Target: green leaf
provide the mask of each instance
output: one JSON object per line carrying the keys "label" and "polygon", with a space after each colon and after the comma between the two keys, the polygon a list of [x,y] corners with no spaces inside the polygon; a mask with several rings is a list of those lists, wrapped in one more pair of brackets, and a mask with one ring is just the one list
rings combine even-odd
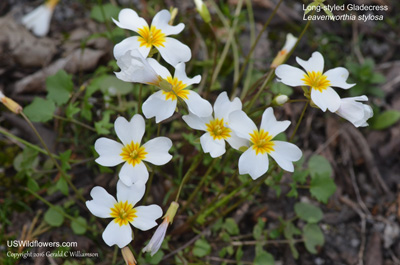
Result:
{"label": "green leaf", "polygon": [[71,222],[71,227],[74,233],[78,235],[82,235],[85,234],[86,230],[87,222],[83,217],[78,217]]}
{"label": "green leaf", "polygon": [[297,184],[296,182],[293,182],[291,183],[290,184],[291,189],[287,195],[285,196],[289,197],[293,197],[297,198],[298,197]]}
{"label": "green leaf", "polygon": [[309,223],[316,223],[320,221],[323,217],[323,213],[320,208],[310,204],[301,202],[297,202],[294,206],[294,209],[296,213],[299,218],[308,222]]}
{"label": "green leaf", "polygon": [[47,99],[49,99],[56,103],[57,106],[60,106],[68,102],[71,93],[73,89],[73,84],[71,75],[68,75],[64,70],[60,70],[54,75],[47,77],[46,82],[46,88],[48,92]]}
{"label": "green leaf", "polygon": [[253,231],[253,235],[254,239],[259,240],[263,238],[263,231],[265,224],[265,220],[264,222],[262,218],[258,218],[258,221],[256,225],[254,226]]}
{"label": "green leaf", "polygon": [[296,235],[300,235],[301,233],[301,232],[292,222],[288,221],[286,223],[285,221],[284,235],[286,239],[293,239],[293,236]]}
{"label": "green leaf", "polygon": [[27,183],[27,187],[31,190],[35,192],[37,192],[40,188],[37,182],[31,177],[29,177]]}
{"label": "green leaf", "polygon": [[325,203],[327,203],[330,196],[333,195],[336,189],[336,186],[333,180],[333,179],[326,175],[317,175],[311,180],[310,187],[310,192],[314,198],[315,197],[318,201]]}
{"label": "green leaf", "polygon": [[62,177],[59,177],[61,178],[57,181],[56,186],[58,190],[60,190],[63,194],[67,196],[69,192],[68,184],[66,180]]}
{"label": "green leaf", "polygon": [[238,246],[235,257],[236,261],[241,261],[242,258],[244,253],[242,249],[242,246],[240,246],[239,248]]}
{"label": "green leaf", "polygon": [[146,256],[146,260],[151,264],[160,264],[161,261],[164,256],[164,252],[161,250],[157,251],[154,255],[155,256],[148,255],[149,257],[147,258]]}
{"label": "green leaf", "polygon": [[263,252],[258,253],[255,258],[253,264],[256,265],[274,265],[274,257],[269,253],[265,251],[261,251]]}
{"label": "green leaf", "polygon": [[313,254],[317,254],[316,246],[323,246],[324,242],[324,236],[321,230],[317,224],[310,224],[310,223],[303,227],[303,237],[306,248],[309,252]]}
{"label": "green leaf", "polygon": [[69,161],[71,154],[72,151],[70,150],[68,150],[62,153],[60,153],[61,167],[63,171],[69,170],[71,167],[69,163]]}
{"label": "green leaf", "polygon": [[400,120],[400,111],[394,110],[390,110],[383,112],[373,119],[373,123],[371,125],[372,128],[378,130],[382,130],[387,128],[393,125],[398,121]]}
{"label": "green leaf", "polygon": [[211,247],[209,243],[204,239],[200,238],[202,239],[199,239],[195,242],[193,250],[193,255],[197,256],[198,257],[203,257],[211,253]]}
{"label": "green leaf", "polygon": [[304,171],[297,170],[293,173],[292,178],[293,180],[301,184],[304,184],[306,182],[307,178],[307,176],[311,173],[307,170],[302,170]]}
{"label": "green leaf", "polygon": [[76,114],[81,110],[78,106],[78,102],[76,102],[72,104],[68,104],[68,105],[65,112],[66,116],[71,119]]}
{"label": "green leaf", "polygon": [[231,235],[238,235],[240,231],[239,232],[239,228],[237,224],[233,218],[228,218],[225,220],[225,224],[224,226],[227,232]]}
{"label": "green leaf", "polygon": [[53,118],[53,114],[56,108],[54,102],[50,100],[43,99],[38,97],[35,97],[32,103],[26,107],[25,107],[23,111],[30,120],[34,122],[46,122],[52,119]]}
{"label": "green leaf", "polygon": [[299,254],[295,246],[295,243],[291,240],[290,239],[289,246],[294,259],[298,259],[299,255]]}
{"label": "green leaf", "polygon": [[114,124],[110,123],[110,113],[109,111],[105,111],[104,113],[103,111],[103,118],[101,121],[97,122],[95,122],[95,128],[97,133],[100,134],[109,134],[110,132],[110,130],[108,130],[114,126],[112,125]]}
{"label": "green leaf", "polygon": [[293,94],[293,89],[290,87],[286,85],[281,82],[276,82],[272,84],[271,89],[272,92],[277,95],[280,94],[289,96]]}
{"label": "green leaf", "polygon": [[331,166],[328,160],[322,156],[318,155],[314,155],[309,159],[308,166],[309,170],[312,178],[316,177],[316,175],[325,176],[331,177],[333,171]]}
{"label": "green leaf", "polygon": [[111,4],[105,4],[101,6],[97,5],[94,5],[91,11],[90,17],[95,20],[99,22],[104,22],[107,20],[111,20],[111,18],[117,19],[120,11],[120,8]]}
{"label": "green leaf", "polygon": [[22,159],[20,165],[20,169],[31,170],[29,169],[36,168],[39,162],[38,153],[38,151],[32,148],[27,146],[28,147],[25,147],[22,153]]}
{"label": "green leaf", "polygon": [[116,76],[112,75],[104,75],[106,76],[102,76],[99,80],[100,81],[98,84],[101,91],[105,94],[107,94],[111,96],[115,96],[119,94],[121,95],[125,95],[132,92],[133,87],[132,83],[125,82],[117,78]]}
{"label": "green leaf", "polygon": [[[60,206],[56,206],[48,209],[44,215],[44,219],[48,224],[52,226],[57,227],[61,226],[64,221],[64,217],[59,211],[63,212],[63,210]],[[57,209],[59,210],[56,210]]]}

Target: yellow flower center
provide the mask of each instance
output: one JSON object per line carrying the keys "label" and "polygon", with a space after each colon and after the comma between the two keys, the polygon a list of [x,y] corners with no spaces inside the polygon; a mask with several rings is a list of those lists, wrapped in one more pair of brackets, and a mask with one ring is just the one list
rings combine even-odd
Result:
{"label": "yellow flower center", "polygon": [[45,2],[45,5],[49,7],[49,8],[53,10],[56,6],[58,4],[59,0],[49,0]]}
{"label": "yellow flower center", "polygon": [[320,72],[316,72],[312,71],[313,72],[307,72],[307,74],[305,74],[303,79],[300,80],[304,81],[305,85],[309,86],[313,89],[320,91],[318,92],[323,92],[323,90],[326,90],[330,85],[330,81],[328,80],[326,75],[324,75]]}
{"label": "yellow flower center", "polygon": [[167,82],[171,84],[172,88],[172,90],[167,92],[163,90],[163,94],[166,96],[166,100],[170,100],[169,99],[173,100],[177,100],[177,97],[184,99],[188,99],[189,90],[184,89],[188,86],[179,80],[175,77],[173,78],[170,76],[168,76],[166,80]]}
{"label": "yellow flower center", "polygon": [[132,204],[128,203],[128,201],[124,201],[126,202],[119,202],[114,205],[114,208],[111,208],[111,214],[110,212],[111,217],[115,218],[113,221],[120,225],[118,226],[126,225],[129,223],[127,222],[132,222],[136,216],[136,210],[134,209]]}
{"label": "yellow flower center", "polygon": [[129,144],[128,144],[122,148],[122,152],[120,155],[122,156],[123,160],[127,162],[133,166],[140,163],[145,158],[148,153],[144,150],[146,149],[138,143],[134,143],[133,141]]}
{"label": "yellow flower center", "polygon": [[224,126],[224,120],[222,119],[213,119],[215,120],[211,120],[207,125],[206,123],[207,130],[213,138],[215,140],[226,139],[230,137],[231,130],[228,128]]}
{"label": "yellow flower center", "polygon": [[138,39],[140,43],[140,47],[144,46],[148,48],[151,48],[152,46],[159,47],[164,47],[164,42],[166,41],[165,36],[166,36],[161,30],[156,28],[155,26],[151,26],[149,30],[149,27],[147,26],[142,27],[144,28],[138,29],[138,33],[140,36]]}
{"label": "yellow flower center", "polygon": [[260,131],[256,130],[253,131],[253,133],[250,133],[250,140],[253,144],[252,147],[256,152],[257,156],[260,152],[261,154],[273,152],[274,150],[273,146],[275,145],[273,141],[271,141],[273,137],[266,132],[262,128]]}

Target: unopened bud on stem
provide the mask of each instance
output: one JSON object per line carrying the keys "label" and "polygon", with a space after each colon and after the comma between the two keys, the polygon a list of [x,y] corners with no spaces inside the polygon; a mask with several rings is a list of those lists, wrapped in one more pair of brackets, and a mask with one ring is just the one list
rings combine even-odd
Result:
{"label": "unopened bud on stem", "polygon": [[21,113],[23,109],[18,103],[11,99],[7,97],[0,91],[0,99],[3,104],[11,111],[16,114],[20,114]]}

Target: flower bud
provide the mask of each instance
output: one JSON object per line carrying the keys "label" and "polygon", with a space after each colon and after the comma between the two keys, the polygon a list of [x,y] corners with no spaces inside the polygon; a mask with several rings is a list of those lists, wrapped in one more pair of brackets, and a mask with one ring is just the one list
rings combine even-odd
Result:
{"label": "flower bud", "polygon": [[275,68],[283,63],[286,58],[288,53],[292,50],[298,39],[298,38],[295,37],[290,33],[286,35],[286,41],[283,47],[278,53],[271,64],[270,68]]}
{"label": "flower bud", "polygon": [[125,247],[121,249],[122,255],[125,261],[126,265],[133,265],[137,264],[137,263],[134,257],[132,252],[131,251],[128,246],[125,246]]}
{"label": "flower bud", "polygon": [[288,97],[287,95],[280,95],[276,96],[273,100],[273,104],[280,106],[281,106],[287,102],[289,98]]}
{"label": "flower bud", "polygon": [[206,23],[210,23],[211,21],[211,17],[209,11],[207,7],[202,0],[194,0],[196,7],[197,11],[198,11],[202,18]]}
{"label": "flower bud", "polygon": [[20,114],[21,113],[23,108],[16,102],[13,100],[7,97],[0,91],[0,99],[3,104],[11,111],[16,114]]}

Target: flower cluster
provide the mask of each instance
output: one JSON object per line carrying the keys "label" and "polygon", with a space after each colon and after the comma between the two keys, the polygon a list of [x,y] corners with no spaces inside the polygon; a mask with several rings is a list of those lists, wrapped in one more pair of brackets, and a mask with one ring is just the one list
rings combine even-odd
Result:
{"label": "flower cluster", "polygon": [[[191,85],[200,84],[201,76],[190,78],[186,75],[185,64],[191,57],[191,48],[168,36],[179,34],[185,28],[182,23],[175,26],[170,25],[171,15],[169,11],[163,10],[157,13],[150,25],[134,11],[130,9],[122,9],[115,23],[118,27],[136,32],[138,34],[125,39],[114,47],[114,56],[121,71],[115,73],[120,80],[154,86],[159,89],[142,104],[143,115],[148,119],[155,118],[155,122],[159,123],[173,116],[179,101],[186,104],[188,114],[181,117],[190,128],[205,132],[200,138],[201,149],[213,158],[219,157],[226,153],[226,141],[232,148],[241,152],[238,162],[238,174],[249,174],[252,179],[256,179],[268,172],[271,157],[281,169],[291,172],[295,171],[293,163],[301,158],[302,152],[295,144],[275,139],[277,135],[283,132],[290,126],[291,121],[277,121],[272,107],[266,108],[262,114],[260,126],[256,125],[242,109],[242,103],[239,98],[229,99],[227,92],[220,93],[213,106],[196,92],[190,89]],[[145,162],[158,166],[168,163],[172,158],[169,152],[173,142],[166,137],[157,137],[142,144],[145,128],[145,119],[137,113],[129,121],[122,117],[115,119],[114,129],[120,142],[103,137],[95,141],[95,149],[100,156],[95,161],[102,166],[111,167],[123,164],[118,174],[119,178],[117,185],[117,200],[100,187],[93,188],[90,195],[92,199],[85,204],[95,216],[102,218],[113,218],[103,233],[103,239],[110,246],[115,244],[121,248],[125,259],[133,260],[126,246],[133,239],[130,224],[141,230],[148,230],[157,225],[156,220],[162,216],[162,209],[156,205],[134,207],[143,196],[149,175]],[[297,42],[297,38],[289,34],[286,43],[271,65],[280,81],[291,86],[309,86],[309,96],[314,104],[324,111],[329,110],[349,120],[356,126],[367,126],[366,120],[373,115],[370,107],[360,102],[368,100],[365,96],[341,99],[332,87],[348,89],[355,85],[346,83],[349,72],[344,68],[340,67],[324,72],[324,58],[316,51],[308,61],[297,58],[297,61],[305,70],[282,64]],[[168,227],[172,222],[179,206],[177,202],[172,202],[160,225],[144,250],[154,255],[160,248]],[[169,64],[169,68],[174,68],[174,75],[160,62],[150,57],[158,51],[164,61]],[[281,95],[276,97],[271,105],[284,105],[288,100],[287,96]]]}
{"label": "flower cluster", "polygon": [[310,96],[313,103],[324,112],[328,109],[330,111],[337,114],[353,123],[356,127],[368,125],[367,120],[372,117],[373,112],[371,107],[356,101],[367,101],[368,99],[365,95],[358,97],[341,99],[337,93],[332,87],[338,87],[344,89],[349,89],[356,84],[348,84],[346,81],[349,75],[348,70],[342,67],[338,67],[324,72],[324,59],[320,52],[314,52],[309,60],[306,61],[296,57],[297,63],[302,66],[305,71],[289,65],[284,64],[277,67],[275,73],[279,81],[290,86],[302,86],[309,87]]}

